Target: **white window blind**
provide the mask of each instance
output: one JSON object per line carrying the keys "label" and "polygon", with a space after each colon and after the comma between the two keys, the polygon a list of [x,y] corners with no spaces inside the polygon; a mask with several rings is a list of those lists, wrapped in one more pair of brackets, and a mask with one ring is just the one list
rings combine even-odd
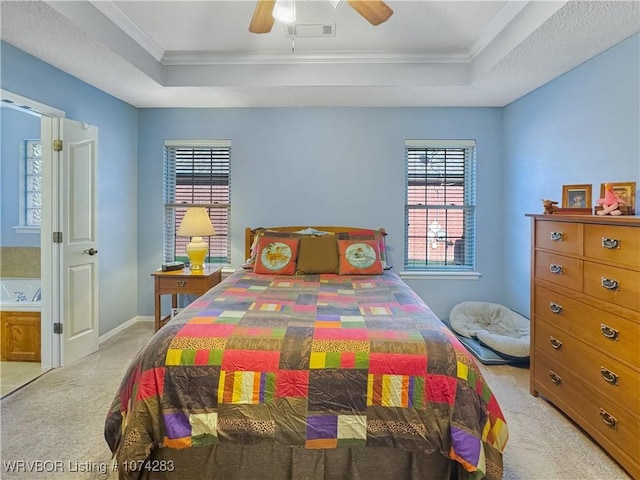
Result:
{"label": "white window blind", "polygon": [[230,211],[230,169],[231,143],[227,141],[165,141],[163,186],[164,206],[164,262],[175,260],[189,262],[184,248],[191,240],[187,237],[180,237],[175,234],[189,206],[199,206],[207,208],[216,235],[203,238],[209,245],[209,256],[204,260],[208,263],[230,263],[230,237],[229,233]]}
{"label": "white window blind", "polygon": [[475,266],[475,141],[469,140],[439,141],[415,140],[407,140],[405,144],[406,156],[405,253],[405,271],[426,271],[473,271]]}

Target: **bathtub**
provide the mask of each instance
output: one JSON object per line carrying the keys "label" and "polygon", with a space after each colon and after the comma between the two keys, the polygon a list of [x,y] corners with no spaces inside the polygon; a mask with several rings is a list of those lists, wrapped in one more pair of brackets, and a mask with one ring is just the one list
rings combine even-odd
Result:
{"label": "bathtub", "polygon": [[41,298],[40,279],[28,278],[0,278],[0,311],[14,311],[41,312]]}

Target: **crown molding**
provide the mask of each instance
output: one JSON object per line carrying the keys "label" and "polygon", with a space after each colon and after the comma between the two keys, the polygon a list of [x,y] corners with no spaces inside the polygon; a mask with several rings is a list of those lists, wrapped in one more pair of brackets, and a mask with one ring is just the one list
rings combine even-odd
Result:
{"label": "crown molding", "polygon": [[428,64],[467,63],[471,62],[471,57],[465,53],[446,55],[413,54],[388,52],[308,52],[302,53],[280,52],[232,52],[228,53],[193,51],[170,51],[165,52],[160,62],[166,66],[230,65],[292,64],[338,64],[342,63],[357,64]]}
{"label": "crown molding", "polygon": [[518,1],[514,2],[510,1],[507,3],[473,44],[469,50],[469,57],[472,60],[484,50],[489,45],[496,40],[499,35],[530,2],[531,1]]}
{"label": "crown molding", "polygon": [[159,62],[165,53],[161,46],[147,35],[116,6],[112,1],[98,0],[89,0],[92,5],[110,20]]}

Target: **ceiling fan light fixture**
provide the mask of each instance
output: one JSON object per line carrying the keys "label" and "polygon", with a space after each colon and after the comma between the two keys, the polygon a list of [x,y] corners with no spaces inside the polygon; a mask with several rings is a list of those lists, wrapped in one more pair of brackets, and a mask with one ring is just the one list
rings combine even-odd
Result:
{"label": "ceiling fan light fixture", "polygon": [[294,23],[296,19],[295,0],[277,0],[273,9],[273,13],[272,14],[275,19],[280,21],[284,23]]}

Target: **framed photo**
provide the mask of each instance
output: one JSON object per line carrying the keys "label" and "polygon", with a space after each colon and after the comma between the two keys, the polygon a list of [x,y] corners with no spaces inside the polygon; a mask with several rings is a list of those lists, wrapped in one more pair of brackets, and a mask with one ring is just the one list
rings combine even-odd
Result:
{"label": "framed photo", "polygon": [[562,208],[591,208],[592,204],[592,184],[584,184],[582,185],[563,185],[562,202]]}
{"label": "framed photo", "polygon": [[[635,204],[636,182],[618,182],[620,183],[608,182],[612,187],[612,189],[618,199],[621,210],[628,215],[633,215],[635,211]],[[605,195],[606,183],[602,183],[600,187],[600,198],[604,198]]]}

